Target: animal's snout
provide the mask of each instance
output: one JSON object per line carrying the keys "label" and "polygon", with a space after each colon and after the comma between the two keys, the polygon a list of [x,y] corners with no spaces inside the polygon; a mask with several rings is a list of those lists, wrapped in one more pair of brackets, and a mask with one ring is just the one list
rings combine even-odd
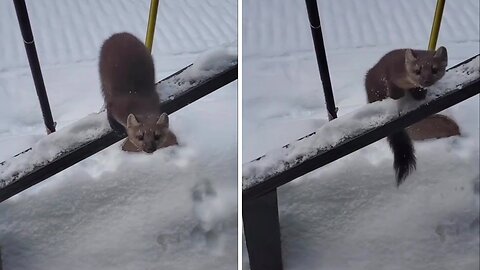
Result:
{"label": "animal's snout", "polygon": [[426,87],[433,85],[434,82],[433,79],[425,79],[423,82],[423,86]]}
{"label": "animal's snout", "polygon": [[143,150],[147,153],[152,153],[157,149],[148,148]]}
{"label": "animal's snout", "polygon": [[143,150],[147,153],[151,153],[155,152],[157,148],[155,144],[152,144],[150,145]]}

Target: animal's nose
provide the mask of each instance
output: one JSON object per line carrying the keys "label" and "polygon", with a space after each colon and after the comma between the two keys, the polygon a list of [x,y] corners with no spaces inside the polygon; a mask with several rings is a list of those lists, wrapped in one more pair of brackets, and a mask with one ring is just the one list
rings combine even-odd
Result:
{"label": "animal's nose", "polygon": [[156,144],[150,144],[147,148],[146,146],[145,152],[150,153],[152,153],[156,151],[156,148],[157,150]]}
{"label": "animal's nose", "polygon": [[431,86],[433,84],[433,80],[429,79],[425,79],[427,80],[424,80],[424,85],[427,86]]}
{"label": "animal's nose", "polygon": [[144,151],[147,153],[153,153],[156,149],[156,147],[148,147],[150,148],[146,148]]}

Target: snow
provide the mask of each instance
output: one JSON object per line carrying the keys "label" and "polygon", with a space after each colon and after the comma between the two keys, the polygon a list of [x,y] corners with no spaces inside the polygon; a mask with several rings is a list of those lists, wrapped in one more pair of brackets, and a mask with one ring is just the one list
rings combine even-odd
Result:
{"label": "snow", "polygon": [[8,185],[13,181],[28,173],[36,167],[49,162],[60,156],[63,153],[74,149],[82,145],[94,140],[111,131],[105,112],[101,113],[93,114],[79,120],[73,124],[68,126],[63,129],[48,136],[42,138],[31,147],[32,149],[14,158],[4,161],[4,164],[0,165],[0,188]]}
{"label": "snow", "polygon": [[[4,269],[231,269],[237,265],[236,160],[236,81],[171,115],[170,123],[182,146],[161,149],[150,155],[139,153],[124,153],[117,143],[41,183],[5,201],[0,204],[0,242]],[[97,60],[100,44],[114,32],[128,31],[143,39],[148,15],[149,1],[91,1],[51,0],[46,2],[26,1],[54,119],[57,123],[57,133],[46,136],[40,111],[19,31],[12,2],[0,1],[0,54],[4,60],[0,65],[0,160],[5,160],[30,147],[36,149],[22,155],[30,165],[37,161],[50,160],[61,150],[101,135],[109,129],[104,113],[98,113],[103,104],[98,75]],[[153,52],[157,81],[194,62],[213,53],[226,60],[213,69],[226,67],[234,57],[233,52],[227,56],[221,54],[236,44],[236,1],[209,0],[200,2],[192,0],[160,1]],[[25,163],[19,162],[2,173],[8,173]],[[211,69],[202,64],[204,70]]]}
{"label": "snow", "polygon": [[[61,156],[63,153],[74,150],[80,146],[99,138],[111,131],[105,112],[101,112],[83,118],[61,130],[41,139],[34,145],[30,151],[6,161],[0,167],[0,188],[5,186],[29,172],[36,167],[43,165]],[[226,70],[236,63],[236,53],[231,48],[229,53],[224,49],[216,49],[201,54],[198,60],[182,72],[172,77],[161,82],[157,88],[162,101],[165,101],[184,92],[192,87],[221,72]],[[214,61],[218,62],[214,64],[206,64]]]}
{"label": "snow", "polygon": [[427,95],[425,99],[421,101],[416,101],[411,98],[403,99],[396,101],[389,99],[378,102],[367,104],[357,111],[352,112],[325,124],[312,135],[299,141],[289,143],[288,148],[281,148],[267,153],[259,159],[245,164],[242,169],[242,185],[243,189],[247,189],[259,183],[265,179],[287,169],[292,166],[310,158],[321,151],[330,149],[338,145],[346,139],[355,137],[373,128],[383,125],[394,118],[398,115],[402,115],[417,108],[423,104],[428,103],[437,98],[447,94],[453,90],[480,78],[480,55],[471,60],[471,61],[452,70],[448,71],[442,79],[432,86],[427,88]]}
{"label": "snow", "polygon": [[179,74],[175,75],[167,81],[160,83],[157,87],[157,91],[163,100],[170,99],[190,88],[220,73],[237,64],[237,57],[236,48],[231,46],[219,49],[213,49],[203,53],[196,59],[194,63]]}
{"label": "snow", "polygon": [[[479,99],[477,95],[445,111],[460,125],[462,136],[415,143],[417,158],[417,168],[401,187],[396,188],[391,151],[384,139],[295,180],[278,189],[278,197],[284,268],[288,270],[324,269],[333,270],[359,269],[466,270],[479,269],[479,193],[474,191],[474,186],[479,184],[479,142],[480,120]],[[243,54],[243,164],[324,127],[328,120],[304,2],[298,1],[265,1],[243,0],[244,39]],[[398,110],[391,100],[366,106],[366,97],[363,84],[365,73],[388,51],[399,48],[426,48],[436,1],[339,0],[335,1],[318,1],[329,65],[339,120],[348,117],[369,118],[371,114],[357,115],[364,108],[392,109],[392,114]],[[438,44],[448,49],[450,67],[479,53],[480,19],[479,2],[474,0],[446,1]],[[247,251],[243,243],[243,269],[249,269]],[[398,108],[409,109],[408,104],[398,104]]]}
{"label": "snow", "polygon": [[184,74],[183,80],[189,81],[192,80],[197,80],[201,76],[207,78],[212,76],[222,71],[227,67],[232,65],[236,63],[237,56],[236,49],[237,48],[231,47],[220,50],[212,50],[205,53],[200,56],[191,67],[188,68]]}

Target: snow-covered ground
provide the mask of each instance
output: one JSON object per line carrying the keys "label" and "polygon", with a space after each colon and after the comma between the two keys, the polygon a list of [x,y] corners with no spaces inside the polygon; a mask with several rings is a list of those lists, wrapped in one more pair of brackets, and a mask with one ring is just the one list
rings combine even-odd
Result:
{"label": "snow-covered ground", "polygon": [[[399,189],[395,187],[391,153],[387,143],[382,140],[279,188],[279,208],[285,269],[433,269],[452,269],[473,270],[479,268],[479,194],[474,192],[474,184],[479,182],[479,98],[477,96],[449,109],[445,113],[454,118],[460,126],[463,136],[416,143],[417,169]],[[247,162],[267,152],[278,148],[318,129],[328,121],[304,1],[265,1],[245,0],[243,5],[244,39],[243,94],[243,162]],[[340,117],[359,109],[366,104],[363,82],[366,71],[384,54],[390,50],[403,47],[426,48],[436,1],[332,0],[318,1],[335,97]],[[447,46],[450,66],[479,53],[480,16],[478,0],[461,0],[446,2],[438,44]],[[244,245],[243,266],[248,270],[248,259]]]}
{"label": "snow-covered ground", "polygon": [[[236,84],[235,82],[171,115],[170,125],[179,139],[181,146],[164,149],[149,155],[123,153],[117,144],[52,177],[48,180],[0,204],[0,241],[4,269],[233,269],[237,264],[236,159]],[[53,114],[59,130],[92,113],[98,112],[104,103],[100,93],[97,65],[97,57],[102,41],[115,32],[128,31],[143,39],[148,15],[149,1],[95,1],[52,0],[48,1],[26,1]],[[213,49],[231,48],[236,46],[236,1],[205,0],[160,1],[153,53],[158,80],[197,60],[201,63],[219,55],[215,53],[203,53]],[[0,160],[4,160],[34,144],[45,136],[42,120],[12,1],[0,1],[0,115]]]}

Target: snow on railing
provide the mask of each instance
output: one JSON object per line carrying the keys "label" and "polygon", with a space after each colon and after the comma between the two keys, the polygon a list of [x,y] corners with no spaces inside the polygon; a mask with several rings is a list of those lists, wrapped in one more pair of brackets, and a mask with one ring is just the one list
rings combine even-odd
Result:
{"label": "snow on railing", "polygon": [[[113,132],[109,125],[105,111],[91,114],[60,130],[42,138],[29,149],[7,160],[0,163],[0,202],[4,200],[2,190],[19,179],[54,161],[57,161],[82,148],[87,148],[90,144],[93,149],[77,155],[73,161],[63,162],[61,168],[54,169],[55,172],[43,173],[41,179],[34,181],[38,182],[64,169],[89,156],[120,140],[122,136],[112,136]],[[160,96],[162,107],[169,113],[177,110],[236,79],[237,55],[232,50],[222,49],[204,53],[191,65],[168,77],[158,83],[156,89]],[[98,141],[109,136],[111,137],[101,142]],[[166,104],[175,106],[162,106]]]}
{"label": "snow on railing", "polygon": [[[279,149],[274,150],[252,161],[243,164],[242,173],[242,187],[244,191],[264,182],[266,179],[270,179],[311,158],[336,147],[344,142],[383,125],[424,105],[450,93],[462,88],[472,82],[479,80],[480,74],[480,58],[478,55],[448,70],[443,78],[434,85],[428,88],[427,95],[424,100],[418,101],[408,98],[397,100],[388,99],[381,101],[367,104],[357,111],[347,114],[327,123],[316,131],[306,136]],[[479,89],[475,89],[477,94]]]}
{"label": "snow on railing", "polygon": [[198,57],[194,62],[194,63],[177,73],[171,76],[168,80],[162,81],[158,84],[156,89],[162,100],[169,100],[173,99],[184,91],[202,83],[212,77],[237,64],[237,57],[236,48],[225,48],[223,49],[217,49],[205,52]]}
{"label": "snow on railing", "polygon": [[0,188],[6,186],[16,179],[21,177],[35,168],[51,161],[65,153],[77,148],[101,137],[112,131],[109,125],[105,112],[91,114],[60,130],[42,138],[33,145],[31,149],[8,160],[4,161],[0,167]]}

